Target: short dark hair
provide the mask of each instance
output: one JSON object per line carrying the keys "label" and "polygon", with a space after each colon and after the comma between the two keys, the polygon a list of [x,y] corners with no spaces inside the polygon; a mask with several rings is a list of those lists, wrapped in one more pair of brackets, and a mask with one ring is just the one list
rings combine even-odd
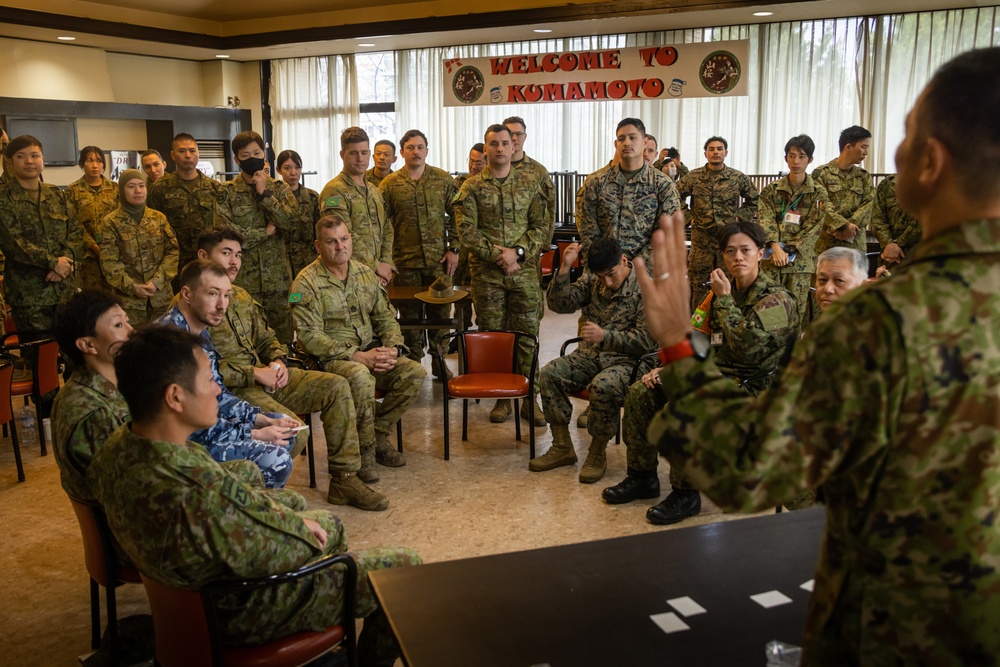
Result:
{"label": "short dark hair", "polygon": [[265,150],[265,144],[263,139],[259,133],[251,130],[247,130],[239,133],[234,137],[231,143],[232,147],[232,151],[234,155],[246,147],[253,143],[257,143],[262,150]]}
{"label": "short dark hair", "polygon": [[241,233],[231,226],[225,225],[216,225],[206,229],[200,233],[197,239],[197,249],[210,253],[218,245],[226,240],[237,241],[241,247],[245,244],[245,239]]}
{"label": "short dark hair", "polygon": [[350,230],[350,225],[348,220],[340,213],[336,211],[326,211],[315,224],[315,238],[319,239],[320,229],[332,229],[339,226],[344,225]]}
{"label": "short dark hair", "polygon": [[[1000,123],[996,122],[1000,114],[1000,48],[971,50],[956,57],[938,69],[925,89],[922,100],[922,113],[915,124],[942,143],[952,155],[961,186],[966,194],[977,199],[1000,196]],[[974,140],[979,159],[974,161],[957,159],[968,146],[970,139]]]}
{"label": "short dark hair", "polygon": [[724,149],[728,151],[728,144],[727,140],[720,136],[712,136],[706,140],[704,145],[703,150],[707,150],[709,144],[713,142],[722,142]]}
{"label": "short dark hair", "polygon": [[397,151],[395,143],[387,139],[383,139],[376,142],[372,150],[374,151],[374,149],[381,145],[387,145],[391,147],[393,154],[396,154]]}
{"label": "short dark hair", "polygon": [[587,255],[587,266],[591,273],[597,273],[609,270],[620,262],[623,252],[620,244],[618,240],[612,237],[602,236],[593,241],[590,245]]}
{"label": "short dark hair", "polygon": [[53,333],[63,355],[69,358],[76,367],[84,365],[83,353],[75,346],[78,338],[96,335],[96,323],[101,316],[116,305],[121,307],[121,301],[115,296],[103,290],[84,289],[57,307],[53,322]]}
{"label": "short dark hair", "polygon": [[652,140],[654,144],[658,144],[656,137],[650,134],[646,134],[644,139]]}
{"label": "short dark hair", "polygon": [[106,166],[106,162],[103,150],[97,146],[92,145],[81,148],[79,153],[78,164],[79,167],[83,168],[88,157],[92,154],[94,154],[98,156],[102,164]]}
{"label": "short dark hair", "polygon": [[350,144],[370,141],[368,134],[361,127],[353,126],[344,130],[340,136],[340,140],[341,150],[346,150],[346,147]]}
{"label": "short dark hair", "polygon": [[670,147],[666,149],[666,157],[672,159],[679,158],[680,156],[679,151],[674,147]]}
{"label": "short dark hair", "polygon": [[618,131],[623,127],[630,125],[635,126],[645,137],[645,125],[640,119],[636,118],[624,118],[617,124],[616,129],[616,137]]}
{"label": "short dark hair", "polygon": [[165,390],[174,383],[193,393],[198,365],[195,350],[202,348],[200,337],[171,325],[152,325],[136,331],[119,349],[114,362],[119,391],[128,405],[133,422],[147,423],[155,419],[162,411]]}
{"label": "short dark hair", "polygon": [[145,157],[153,155],[157,156],[161,161],[163,160],[162,155],[155,149],[149,149],[143,151],[140,155],[140,160]]}
{"label": "short dark hair", "polygon": [[171,148],[174,148],[178,142],[183,141],[189,141],[194,142],[197,146],[197,141],[191,134],[182,132],[175,135],[172,140]]}
{"label": "short dark hair", "polygon": [[802,134],[791,138],[786,143],[784,149],[785,156],[787,156],[791,148],[796,148],[806,154],[808,158],[812,159],[814,154],[815,147],[815,143],[808,135]]}
{"label": "short dark hair", "polygon": [[487,138],[489,134],[496,134],[500,132],[507,132],[512,140],[513,134],[510,129],[506,125],[502,124],[491,124],[486,130],[484,134],[484,144],[480,144],[483,145],[489,140]]}
{"label": "short dark hair", "polygon": [[44,150],[41,141],[31,135],[19,135],[11,140],[4,151],[4,156],[8,159],[12,159],[15,153],[32,146],[37,146],[42,153]]}
{"label": "short dark hair", "polygon": [[870,131],[858,125],[854,125],[843,130],[840,135],[838,145],[841,152],[850,144],[854,144],[865,139],[871,138],[872,135]]}
{"label": "short dark hair", "polygon": [[415,129],[411,129],[406,132],[402,137],[399,144],[401,148],[407,143],[407,141],[415,137],[422,137],[425,143],[425,146],[429,146],[429,143],[425,134],[419,130]]}
{"label": "short dark hair", "polygon": [[758,223],[739,220],[736,220],[725,225],[718,233],[719,249],[724,251],[731,237],[737,234],[744,234],[750,237],[758,248],[764,248],[767,242],[767,235],[763,229]]}
{"label": "short dark hair", "polygon": [[216,261],[205,259],[195,259],[184,266],[180,273],[179,280],[180,287],[186,287],[193,289],[200,284],[202,275],[207,272],[218,277],[224,277],[228,278],[228,270]]}
{"label": "short dark hair", "polygon": [[470,152],[475,151],[475,152],[484,153],[485,151],[485,147],[483,141],[475,144],[471,147]]}
{"label": "short dark hair", "polygon": [[276,161],[276,166],[280,171],[280,168],[286,161],[291,160],[297,167],[302,168],[302,158],[295,150],[285,150],[278,154]]}
{"label": "short dark hair", "polygon": [[506,126],[512,123],[519,124],[526,129],[526,125],[522,117],[515,116],[511,116],[502,121],[502,125]]}

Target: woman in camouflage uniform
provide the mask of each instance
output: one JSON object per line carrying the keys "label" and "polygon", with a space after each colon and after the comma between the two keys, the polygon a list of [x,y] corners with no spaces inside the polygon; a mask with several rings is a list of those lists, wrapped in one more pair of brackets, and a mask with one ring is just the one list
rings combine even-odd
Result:
{"label": "woman in camouflage uniform", "polygon": [[285,150],[279,154],[276,161],[279,174],[292,191],[299,205],[299,216],[293,232],[285,239],[293,276],[297,276],[300,270],[316,259],[317,253],[313,243],[315,236],[315,224],[319,218],[319,200],[317,192],[301,185],[302,159],[295,150]]}
{"label": "woman in camouflage uniform", "polygon": [[68,186],[66,191],[71,217],[84,227],[84,246],[86,253],[82,261],[77,264],[76,270],[78,282],[82,288],[101,289],[104,283],[100,273],[99,264],[100,249],[95,240],[95,228],[104,217],[116,209],[118,205],[118,189],[113,181],[104,176],[106,167],[103,149],[96,146],[87,146],[80,150],[78,164],[84,173],[81,178]]}

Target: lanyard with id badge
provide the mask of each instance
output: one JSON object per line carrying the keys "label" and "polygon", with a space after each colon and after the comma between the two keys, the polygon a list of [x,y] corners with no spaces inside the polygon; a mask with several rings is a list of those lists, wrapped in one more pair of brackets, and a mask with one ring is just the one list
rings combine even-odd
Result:
{"label": "lanyard with id badge", "polygon": [[800,194],[793,199],[795,200],[790,199],[786,206],[782,209],[783,222],[787,224],[801,225],[801,214],[797,213],[798,205],[802,198],[804,193],[798,193]]}

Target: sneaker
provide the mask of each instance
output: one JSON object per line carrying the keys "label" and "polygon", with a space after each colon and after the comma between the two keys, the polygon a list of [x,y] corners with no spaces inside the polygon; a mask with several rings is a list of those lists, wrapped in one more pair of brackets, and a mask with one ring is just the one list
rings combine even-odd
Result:
{"label": "sneaker", "polygon": [[[534,408],[534,425],[537,427],[543,427],[547,425],[542,408],[539,404],[537,399],[535,399]],[[522,403],[520,413],[521,418],[527,421],[529,418],[529,410],[528,399],[525,399]]]}
{"label": "sneaker", "polygon": [[328,503],[338,505],[351,505],[366,511],[382,511],[388,508],[388,501],[387,497],[368,487],[355,473],[342,471],[331,474],[328,495]]}
{"label": "sneaker", "polygon": [[510,399],[501,399],[496,401],[494,406],[490,413],[490,421],[493,423],[501,423],[505,422],[512,412],[512,405]]}

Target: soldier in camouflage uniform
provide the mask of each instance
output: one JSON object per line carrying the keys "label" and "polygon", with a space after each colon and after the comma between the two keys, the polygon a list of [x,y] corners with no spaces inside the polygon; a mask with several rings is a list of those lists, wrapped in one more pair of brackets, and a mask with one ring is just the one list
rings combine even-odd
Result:
{"label": "soldier in camouflage uniform", "polygon": [[288,312],[287,295],[292,276],[284,236],[293,232],[299,210],[297,201],[286,184],[272,179],[267,172],[264,142],[257,132],[245,131],[237,135],[232,141],[233,153],[242,173],[223,185],[218,194],[215,219],[217,224],[227,224],[239,230],[246,240],[244,251],[244,266],[240,274],[239,283],[265,309],[269,323],[281,341],[287,344],[292,341],[292,326]]}
{"label": "soldier in camouflage uniform", "polygon": [[381,190],[365,179],[365,170],[370,160],[367,132],[357,127],[350,127],[341,134],[341,156],[344,167],[339,175],[326,184],[320,196],[321,212],[335,211],[348,220],[353,242],[353,259],[367,266],[376,272],[382,285],[388,285],[395,271],[393,256],[394,229],[387,215]]}
{"label": "soldier in camouflage uniform", "polygon": [[830,162],[815,169],[812,175],[813,179],[827,190],[830,205],[824,228],[816,245],[816,255],[833,246],[852,247],[866,253],[866,230],[869,224],[874,193],[872,176],[858,165],[867,157],[872,135],[867,129],[853,125],[842,132],[839,139],[840,155]]}
{"label": "soldier in camouflage uniform", "polygon": [[661,150],[659,158],[652,165],[655,170],[660,171],[667,175],[675,183],[689,173],[690,169],[681,162],[679,151],[674,147],[670,147]]}
{"label": "soldier in camouflage uniform", "polygon": [[3,154],[11,163],[10,177],[0,192],[0,247],[6,259],[3,290],[22,342],[31,339],[22,332],[51,330],[55,307],[78,291],[73,269],[84,253],[84,229],[69,214],[69,207],[64,192],[40,180],[44,164],[41,142],[27,134],[12,139]]}
{"label": "soldier in camouflage uniform", "polygon": [[[546,198],[549,223],[554,233],[555,211],[555,189],[547,169],[539,162],[531,158],[525,153],[524,148],[527,136],[524,120],[516,115],[504,120],[502,124],[510,131],[512,142],[512,153],[510,159],[511,169],[519,170],[530,176],[543,188]],[[551,237],[545,241],[546,246],[551,243]],[[544,312],[543,306],[539,315]],[[539,281],[541,276],[539,272]]]}
{"label": "soldier in camouflage uniform", "polygon": [[65,188],[70,217],[83,226],[85,255],[76,267],[77,281],[80,287],[100,289],[104,284],[99,265],[100,248],[96,240],[96,230],[103,218],[117,208],[119,203],[119,192],[116,184],[103,175],[106,168],[103,150],[96,146],[87,146],[80,150],[78,165],[84,172],[83,176]]}
{"label": "soldier in camouflage uniform", "polygon": [[591,412],[587,427],[592,439],[586,460],[579,473],[579,482],[592,483],[602,479],[606,470],[606,446],[616,433],[621,409],[633,370],[640,357],[654,348],[654,342],[646,330],[640,295],[632,265],[616,239],[601,236],[591,244],[585,275],[572,284],[568,276],[581,248],[580,244],[571,244],[564,250],[559,271],[549,284],[547,297],[549,308],[558,313],[572,313],[582,309],[585,320],[580,346],[570,354],[550,361],[541,370],[539,383],[546,420],[552,425],[553,445],[546,453],[528,462],[531,471],[542,471],[575,463],[577,458],[568,427],[572,412],[569,394],[585,389],[589,391]]}
{"label": "soldier in camouflage uniform", "polygon": [[882,181],[877,188],[871,214],[871,231],[877,238],[882,248],[879,265],[890,266],[900,262],[915,249],[921,238],[921,230],[919,222],[898,206],[895,185],[895,175],[891,175]]}
{"label": "soldier in camouflage uniform", "polygon": [[[798,312],[794,299],[759,266],[767,236],[757,223],[733,222],[722,228],[718,243],[724,258],[726,270],[735,278],[732,285],[721,268],[714,270],[711,276],[713,297],[706,327],[720,372],[736,380],[743,391],[756,394],[767,388],[773,377],[782,367],[789,348],[798,336]],[[659,374],[654,373],[635,383],[626,398],[623,437],[627,447],[628,475],[624,481],[603,491],[603,498],[612,505],[638,499],[659,497],[656,439],[647,437],[647,427],[651,419],[664,406],[664,398],[657,388]],[[671,494],[647,511],[647,520],[658,525],[673,524],[700,513],[701,501],[699,492],[684,473],[682,467],[672,465],[670,471]]]}
{"label": "soldier in camouflage uniform", "polygon": [[578,228],[585,258],[592,242],[601,237],[611,237],[617,239],[627,257],[648,256],[650,239],[661,215],[671,213],[679,209],[678,196],[673,184],[665,175],[645,165],[642,153],[646,128],[640,119],[626,118],[617,125],[615,146],[621,163],[597,171],[589,176],[577,196]]}
{"label": "soldier in camouflage uniform", "polygon": [[[468,159],[468,174],[459,175],[455,178],[454,183],[455,192],[458,193],[465,182],[471,178],[481,173],[487,164],[484,144],[480,142],[473,145],[470,151]],[[469,265],[469,252],[467,248],[460,247],[459,261],[453,281],[453,285],[471,286],[471,271]],[[471,328],[473,308],[472,303],[463,303],[455,305],[455,317],[460,321],[462,330]],[[457,347],[457,338],[452,344]]]}
{"label": "soldier in camouflage uniform", "polygon": [[[1000,347],[994,333],[1000,325],[1000,161],[965,159],[972,136],[982,154],[1000,153],[996,119],[1000,114],[1000,48],[965,52],[937,71],[906,119],[906,136],[896,152],[898,201],[920,221],[925,234],[919,246],[893,276],[853,292],[826,310],[795,349],[787,370],[771,391],[755,399],[738,397],[711,360],[689,356],[678,287],[671,279],[643,284],[648,323],[668,362],[662,385],[670,405],[650,428],[674,464],[683,465],[693,481],[726,510],[749,511],[773,507],[807,488],[821,489],[826,507],[825,531],[805,628],[803,665],[995,665],[1000,648],[994,620],[1000,616],[1000,535],[995,524],[1000,474],[998,413],[1000,409]],[[683,272],[683,239],[668,227],[666,241],[654,251],[655,272]]]}
{"label": "soldier in camouflage uniform", "polygon": [[[400,143],[406,166],[385,178],[380,184],[388,216],[394,229],[393,258],[398,273],[393,283],[402,286],[429,286],[441,275],[453,276],[458,265],[459,253],[458,237],[452,213],[452,204],[455,194],[452,176],[443,170],[426,164],[427,142],[425,135],[417,129],[405,133]],[[435,376],[444,381],[452,376],[443,359],[438,357],[436,350],[446,334],[445,330],[407,330],[404,335],[410,358],[419,363],[424,355],[425,334],[429,334],[429,349],[432,355],[432,369]],[[433,305],[400,305],[400,317],[406,319],[421,318],[421,308],[431,319],[447,319],[451,313],[451,304]]]}
{"label": "soldier in camouflage uniform", "polygon": [[[199,588],[218,581],[269,576],[293,570],[328,554],[348,551],[342,522],[330,512],[319,510],[297,512],[229,476],[196,443],[184,442],[183,433],[212,424],[216,416],[215,395],[220,389],[208,378],[210,363],[193,336],[157,327],[138,333],[123,346],[116,364],[121,390],[132,412],[132,422],[121,427],[96,454],[87,475],[106,513],[110,527],[127,554],[143,573],[162,583],[179,588]],[[410,549],[392,547],[364,550],[352,555],[358,566],[356,607],[343,609],[343,568],[330,567],[300,581],[225,597],[218,607],[223,639],[229,645],[257,644],[307,630],[318,630],[340,622],[346,613],[366,619],[358,643],[359,665],[390,667],[398,656],[387,622],[377,606],[367,575],[373,569],[420,564],[420,557]]]}
{"label": "soldier in camouflage uniform", "polygon": [[804,330],[812,319],[810,291],[815,273],[815,245],[823,226],[829,204],[825,189],[804,171],[813,159],[815,144],[808,135],[800,135],[790,139],[785,146],[785,158],[790,174],[767,185],[759,198],[759,222],[765,232],[772,255],[762,263],[762,268],[766,271],[794,297],[797,305],[800,330]]}
{"label": "soldier in camouflage uniform", "polygon": [[[212,340],[220,356],[220,369],[225,385],[241,398],[272,413],[301,415],[320,411],[325,436],[330,476],[328,501],[333,504],[350,504],[365,510],[385,510],[389,504],[387,498],[366,486],[356,475],[360,468],[360,454],[356,425],[356,415],[349,385],[346,380],[333,374],[286,367],[287,348],[279,342],[267,322],[262,309],[243,288],[233,285],[224,320],[217,326],[211,327]],[[236,280],[241,266],[242,238],[233,228],[220,227],[207,229],[199,238],[199,258],[217,262],[226,268],[231,282]],[[301,432],[296,437],[304,443],[308,434]]]}
{"label": "soldier in camouflage uniform", "polygon": [[298,215],[290,231],[285,235],[285,239],[291,270],[293,277],[316,258],[314,239],[314,230],[320,214],[319,196],[317,192],[301,185],[302,165],[302,158],[295,150],[284,150],[276,158],[278,172],[283,180],[289,187],[298,204]]}
{"label": "soldier in camouflage uniform", "polygon": [[[406,458],[388,443],[388,434],[416,398],[426,373],[422,365],[407,358],[402,335],[386,291],[370,268],[351,259],[351,236],[345,219],[336,213],[327,213],[317,224],[317,247],[320,257],[301,272],[294,282],[289,297],[299,347],[319,359],[326,371],[345,377],[350,384],[357,416],[357,428],[363,465],[358,475],[364,482],[375,482],[379,477],[374,462],[393,467],[405,465]],[[375,401],[375,388],[386,392],[380,402]]]}
{"label": "soldier in camouflage uniform", "polygon": [[223,321],[231,286],[227,270],[219,264],[205,260],[195,260],[187,265],[181,273],[181,290],[174,302],[174,306],[158,321],[199,335],[206,353],[211,361],[214,379],[221,389],[218,399],[220,417],[215,426],[191,434],[190,439],[203,445],[214,459],[221,462],[237,459],[247,459],[257,464],[268,488],[283,487],[291,473],[293,457],[302,449],[294,446],[294,434],[289,430],[302,424],[282,413],[264,413],[260,408],[240,399],[227,389],[221,374],[219,353],[214,346],[209,330],[209,326],[218,326]]}
{"label": "soldier in camouflage uniform", "polygon": [[[198,235],[213,224],[217,195],[222,186],[219,182],[206,176],[197,169],[199,151],[195,138],[184,132],[173,137],[171,155],[177,170],[165,175],[150,187],[147,202],[147,207],[164,213],[177,238],[179,250],[178,267],[182,268],[196,257]],[[175,291],[180,289],[175,281]]]}
{"label": "soldier in camouflage uniform", "polygon": [[728,154],[728,143],[724,138],[716,136],[708,139],[704,146],[707,165],[690,172],[677,182],[677,192],[686,206],[687,197],[691,198],[690,209],[685,207],[685,216],[691,228],[691,239],[688,277],[691,285],[692,309],[698,306],[709,291],[708,283],[712,272],[724,264],[717,240],[722,227],[738,219],[747,222],[753,220],[757,212],[758,200],[758,190],[746,174],[725,165],[725,160]]}
{"label": "soldier in camouflage uniform", "polygon": [[397,161],[396,148],[395,144],[391,141],[385,139],[377,141],[374,147],[372,156],[374,161],[374,166],[364,172],[364,179],[371,185],[377,188],[385,177],[393,172],[392,165]]}
{"label": "soldier in camouflage uniform", "polygon": [[141,172],[127,169],[119,178],[120,206],[93,228],[100,248],[101,270],[106,282],[120,297],[131,324],[137,326],[159,317],[166,311],[173,296],[171,281],[177,273],[178,249],[176,237],[163,214],[146,206],[146,188]]}
{"label": "soldier in camouflage uniform", "polygon": [[[510,163],[512,148],[510,130],[502,125],[492,125],[486,130],[484,143],[489,167],[464,184],[455,201],[455,213],[462,245],[469,250],[473,297],[479,329],[512,330],[538,335],[538,316],[541,291],[536,271],[541,251],[553,234],[545,189],[526,169],[513,169]],[[534,351],[530,339],[522,338],[518,356],[520,373],[529,376],[534,372],[532,365]],[[497,400],[490,416],[492,422],[503,422],[511,412],[510,400]],[[544,427],[545,421],[541,409],[536,406],[535,425]],[[530,409],[526,398],[521,417],[527,418]]]}

